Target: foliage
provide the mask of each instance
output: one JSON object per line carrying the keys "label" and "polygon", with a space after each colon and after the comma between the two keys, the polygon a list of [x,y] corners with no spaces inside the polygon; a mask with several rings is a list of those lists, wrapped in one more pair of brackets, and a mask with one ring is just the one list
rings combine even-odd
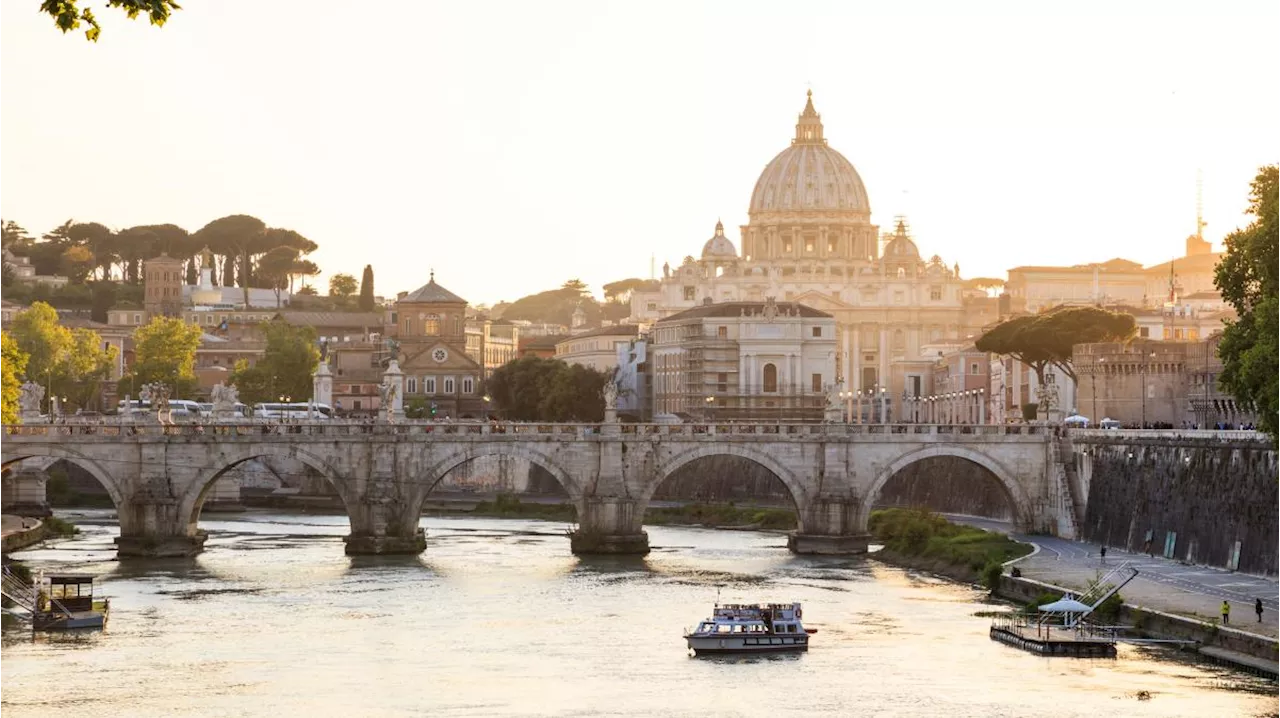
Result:
{"label": "foliage", "polygon": [[600,306],[593,298],[584,295],[585,285],[574,279],[558,289],[550,290],[527,296],[517,300],[509,305],[502,314],[503,320],[524,320],[569,325],[575,310],[581,306],[586,315],[588,325],[598,324],[601,314]]}
{"label": "foliage", "polygon": [[418,396],[412,398],[404,404],[404,409],[405,417],[409,419],[424,419],[429,418],[430,414],[429,404],[425,398]]}
{"label": "foliage", "polygon": [[[54,19],[55,25],[64,33],[81,28],[82,23],[87,27],[85,34],[89,41],[96,42],[102,31],[90,7],[82,7],[83,0],[42,0],[40,10]],[[106,6],[123,10],[131,21],[144,13],[152,25],[159,27],[166,23],[172,12],[182,8],[173,0],[106,0]]]}
{"label": "foliage", "polygon": [[907,556],[935,559],[976,573],[985,572],[992,563],[1001,564],[1030,553],[1032,549],[1030,545],[1017,542],[1003,534],[985,531],[974,527],[951,523],[930,512],[912,509],[886,509],[872,512],[869,523],[870,533],[884,543],[886,549]]}
{"label": "foliage", "polygon": [[2,396],[0,396],[0,422],[7,425],[16,423],[19,416],[18,401],[21,383],[19,377],[25,373],[28,357],[8,333],[0,332],[0,374],[2,374]]}
{"label": "foliage", "polygon": [[1075,381],[1077,375],[1071,362],[1073,345],[1084,343],[1129,341],[1137,332],[1134,316],[1093,307],[1058,307],[1040,314],[1016,317],[994,327],[975,342],[975,347],[980,351],[1011,356],[1034,370],[1041,385],[1045,385],[1045,369],[1055,365]]}
{"label": "foliage", "polygon": [[1038,415],[1039,403],[1037,402],[1027,402],[1022,404],[1020,408],[1023,420],[1027,422],[1035,421]]}
{"label": "foliage", "polygon": [[159,382],[171,388],[171,398],[183,398],[196,388],[194,369],[196,350],[201,346],[202,328],[174,317],[153,317],[151,321],[134,331],[135,359],[130,373],[119,382],[120,394],[135,393],[146,383]]}
{"label": "foliage", "polygon": [[239,389],[240,400],[246,403],[272,401],[283,396],[295,401],[305,401],[311,398],[313,389],[313,374],[320,360],[316,331],[312,327],[291,325],[281,320],[274,320],[261,326],[266,343],[263,356],[252,368],[245,362],[237,362],[229,380]]}
{"label": "foliage", "polygon": [[258,280],[276,293],[277,308],[281,307],[281,292],[288,288],[291,275],[299,259],[299,253],[296,248],[285,246],[275,248],[264,254],[258,262],[257,269]]}
{"label": "foliage", "polygon": [[372,265],[365,265],[360,283],[359,296],[359,310],[366,312],[370,312],[374,311],[375,305],[374,282],[374,275]]}
{"label": "foliage", "polygon": [[1277,418],[1280,413],[1279,387],[1277,377],[1280,309],[1278,275],[1280,228],[1277,218],[1277,192],[1279,188],[1277,165],[1262,167],[1252,184],[1249,211],[1256,218],[1246,229],[1236,231],[1226,237],[1226,255],[1216,268],[1215,283],[1225,300],[1235,308],[1239,319],[1227,323],[1217,350],[1224,364],[1220,385],[1239,401],[1255,408],[1260,428],[1275,439],[1278,433]]}
{"label": "foliage", "polygon": [[625,303],[629,301],[631,294],[637,291],[644,291],[658,289],[659,281],[637,278],[629,278],[602,285],[602,289],[606,301],[610,302]]}
{"label": "foliage", "polygon": [[994,560],[987,563],[982,572],[982,577],[983,585],[990,591],[996,591],[999,587],[1000,581],[1003,575],[1003,563]]}
{"label": "foliage", "polygon": [[314,286],[306,285],[299,288],[297,292],[298,295],[309,296],[313,297],[317,296],[317,292]]}
{"label": "foliage", "polygon": [[329,295],[333,297],[347,298],[353,296],[357,291],[357,283],[354,277],[349,274],[340,273],[330,277],[329,282]]}
{"label": "foliage", "polygon": [[0,248],[7,249],[19,255],[25,255],[34,240],[24,227],[13,221],[0,221]]}
{"label": "foliage", "polygon": [[37,302],[15,317],[10,328],[10,338],[28,358],[24,374],[27,379],[46,386],[46,401],[55,396],[68,398],[72,403],[83,407],[91,405],[99,390],[98,382],[108,376],[116,355],[115,347],[104,348],[99,334],[87,329],[69,329],[61,324],[56,311],[47,303]]}
{"label": "foliage", "polygon": [[96,261],[92,252],[83,246],[70,246],[62,252],[61,263],[64,273],[72,283],[83,284],[87,275],[93,268]]}
{"label": "foliage", "polygon": [[486,382],[485,390],[502,416],[508,420],[560,422],[594,422],[603,420],[604,404],[601,392],[606,381],[612,380],[609,374],[578,365],[569,365],[559,360],[526,356],[508,363],[494,371]]}
{"label": "foliage", "polygon": [[989,277],[979,277],[969,279],[964,281],[964,286],[967,288],[982,290],[1000,289],[1006,285],[1006,281],[1002,279]]}

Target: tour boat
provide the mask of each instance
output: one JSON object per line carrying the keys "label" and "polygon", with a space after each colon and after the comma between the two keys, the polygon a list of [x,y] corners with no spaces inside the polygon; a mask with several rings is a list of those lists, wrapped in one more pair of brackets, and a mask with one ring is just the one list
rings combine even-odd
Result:
{"label": "tour boat", "polygon": [[32,613],[34,630],[59,630],[83,628],[104,628],[109,614],[109,599],[93,600],[94,576],[86,574],[58,574],[45,577],[38,577],[34,583],[35,595],[35,609]]}
{"label": "tour boat", "polygon": [[697,654],[794,652],[808,650],[809,635],[816,633],[817,629],[805,629],[802,624],[802,609],[800,603],[784,604],[761,604],[745,605],[735,604],[715,605],[712,616],[699,624],[697,628],[684,634],[688,647]]}

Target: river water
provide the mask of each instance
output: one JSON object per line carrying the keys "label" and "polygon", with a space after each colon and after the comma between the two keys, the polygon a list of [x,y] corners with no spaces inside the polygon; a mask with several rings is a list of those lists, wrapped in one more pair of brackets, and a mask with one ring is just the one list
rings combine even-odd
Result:
{"label": "river water", "polygon": [[[1257,716],[1275,714],[1276,683],[1211,666],[1178,661],[1162,650],[1123,646],[1117,660],[1044,659],[992,642],[981,591],[861,559],[818,559],[790,555],[780,535],[659,527],[648,528],[654,551],[644,559],[581,559],[570,554],[563,523],[467,518],[424,519],[430,548],[419,557],[349,558],[342,554],[346,517],[253,513],[201,520],[211,538],[195,560],[120,564],[112,559],[115,527],[109,513],[74,512],[81,537],[17,554],[35,567],[83,569],[99,574],[113,607],[108,631],[71,636],[4,631],[1,705],[5,718],[64,716],[451,716],[1053,716]],[[722,601],[803,601],[806,624],[819,629],[809,653],[786,657],[690,658],[680,632],[706,615],[720,586]]]}

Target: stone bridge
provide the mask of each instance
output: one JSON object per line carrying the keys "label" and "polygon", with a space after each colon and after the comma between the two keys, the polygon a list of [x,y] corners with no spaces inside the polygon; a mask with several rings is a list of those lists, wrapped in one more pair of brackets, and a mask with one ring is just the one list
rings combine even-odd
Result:
{"label": "stone bridge", "polygon": [[120,535],[116,541],[120,556],[184,556],[198,554],[206,537],[197,527],[202,506],[218,478],[234,466],[261,457],[281,457],[303,462],[331,483],[347,510],[351,527],[345,550],[351,554],[418,553],[427,543],[418,518],[432,488],[451,470],[472,459],[489,455],[515,456],[542,466],[561,483],[578,510],[578,527],[570,536],[576,553],[646,553],[649,541],[641,526],[648,502],[663,480],[692,461],[718,455],[740,456],[766,467],[789,489],[798,515],[798,528],[788,539],[789,548],[798,553],[856,553],[866,551],[868,516],[884,485],[906,466],[933,457],[960,457],[985,468],[1004,488],[1020,528],[1052,532],[1075,524],[1058,469],[1052,430],[1042,426],[786,424],[677,424],[386,423],[364,424],[333,421],[302,424],[216,424],[199,427],[150,424],[20,425],[3,427],[2,461],[5,468],[28,459],[61,459],[78,465],[102,483],[118,510]]}

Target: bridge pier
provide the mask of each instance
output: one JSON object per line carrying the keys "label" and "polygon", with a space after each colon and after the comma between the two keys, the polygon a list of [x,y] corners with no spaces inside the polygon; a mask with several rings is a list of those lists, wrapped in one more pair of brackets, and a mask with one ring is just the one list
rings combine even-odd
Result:
{"label": "bridge pier", "polygon": [[117,508],[121,535],[115,539],[118,558],[181,558],[192,557],[202,552],[207,533],[195,527],[195,523],[179,516],[178,503],[172,500],[130,499]]}
{"label": "bridge pier", "polygon": [[579,555],[608,554],[646,555],[649,551],[648,534],[641,529],[645,507],[640,501],[633,499],[588,496],[578,502],[578,528],[570,534],[572,552]]}
{"label": "bridge pier", "polygon": [[46,491],[47,473],[36,468],[19,467],[3,478],[3,498],[1,502],[4,513],[18,516],[44,518],[52,515],[51,507],[47,499]]}
{"label": "bridge pier", "polygon": [[800,510],[799,528],[788,536],[788,549],[796,554],[827,555],[843,555],[862,554],[868,551],[869,536],[864,526],[859,526],[860,503],[857,499],[848,497],[819,497]]}
{"label": "bridge pier", "polygon": [[418,526],[420,512],[410,509],[407,503],[399,500],[384,500],[373,502],[367,500],[348,508],[352,532],[344,538],[346,555],[415,555],[427,550],[426,530]]}

